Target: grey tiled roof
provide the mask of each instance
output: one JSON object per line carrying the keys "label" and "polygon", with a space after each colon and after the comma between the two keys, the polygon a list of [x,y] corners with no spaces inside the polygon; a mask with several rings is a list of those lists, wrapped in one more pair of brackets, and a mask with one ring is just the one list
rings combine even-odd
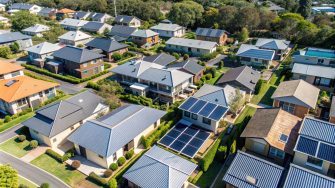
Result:
{"label": "grey tiled roof", "polygon": [[112,26],[109,25],[104,23],[93,21],[89,21],[89,22],[85,24],[82,28],[84,30],[92,32],[98,32],[101,28],[106,27],[107,29],[107,27],[111,28]]}
{"label": "grey tiled roof", "polygon": [[36,111],[36,115],[22,123],[23,125],[28,127],[48,137],[52,137],[62,132],[68,128],[82,120],[86,119],[96,113],[102,109],[106,108],[108,106],[102,105],[103,99],[95,94],[91,91],[87,90],[66,100],[63,100],[59,102],[48,105]]}
{"label": "grey tiled roof", "polygon": [[112,155],[118,150],[135,138],[161,118],[167,113],[167,112],[147,107],[136,105],[128,105],[115,110],[117,111],[106,115],[97,120],[90,120],[85,123],[69,136],[68,140],[94,152],[105,157],[108,157]]}
{"label": "grey tiled roof", "polygon": [[100,49],[106,52],[111,52],[126,48],[128,47],[128,45],[121,43],[118,42],[108,38],[95,38],[89,42],[85,44],[86,46],[95,48]]}
{"label": "grey tiled roof", "polygon": [[222,76],[217,82],[217,84],[222,84],[233,81],[236,81],[252,91],[254,90],[257,83],[261,76],[261,73],[247,66],[242,66],[240,67],[239,67],[231,69]]}
{"label": "grey tiled roof", "polygon": [[72,46],[67,46],[65,47],[60,49],[56,51],[52,54],[52,56],[67,60],[76,63],[84,63],[93,60],[98,59],[103,57],[103,55],[102,55],[86,49],[74,47]]}
{"label": "grey tiled roof", "polygon": [[10,32],[8,33],[0,34],[0,44],[12,42],[19,40],[24,40],[31,39],[31,36],[25,35],[19,32]]}
{"label": "grey tiled roof", "polygon": [[22,31],[22,32],[26,32],[39,33],[49,31],[50,29],[49,27],[44,25],[38,24],[37,23],[36,25],[29,27],[23,30]]}
{"label": "grey tiled roof", "polygon": [[159,34],[149,29],[145,29],[147,30],[138,30],[131,34],[131,36],[146,38],[151,37],[158,35]]}
{"label": "grey tiled roof", "polygon": [[162,23],[158,23],[160,24],[150,27],[150,29],[157,30],[172,31],[176,31],[182,28],[183,27],[177,24]]}
{"label": "grey tiled roof", "polygon": [[114,25],[111,30],[110,34],[108,35],[112,36],[116,35],[124,38],[128,38],[132,35],[131,34],[138,30],[137,28],[133,27],[117,25]]}
{"label": "grey tiled roof", "polygon": [[276,50],[285,50],[289,47],[290,41],[276,39],[260,38],[259,38],[256,43],[255,46],[262,48]]}
{"label": "grey tiled roof", "polygon": [[229,105],[229,98],[230,94],[235,94],[231,92],[235,92],[235,89],[228,85],[224,87],[220,87],[207,84],[204,84],[193,96],[193,97],[207,101],[221,106],[228,107]]}
{"label": "grey tiled roof", "polygon": [[164,53],[159,53],[151,56],[147,56],[143,58],[143,60],[149,62],[158,64],[164,66],[166,66],[171,63],[176,61],[176,58],[174,56]]}
{"label": "grey tiled roof", "polygon": [[32,53],[39,54],[46,54],[52,52],[53,52],[60,49],[61,47],[62,49],[62,46],[58,44],[53,44],[48,42],[44,42],[39,44],[38,44],[30,47],[26,49],[25,50]]}
{"label": "grey tiled roof", "polygon": [[124,23],[128,24],[134,19],[138,19],[137,17],[133,16],[122,15],[118,15],[117,18],[116,16],[114,21],[120,23]]}
{"label": "grey tiled roof", "polygon": [[138,186],[144,188],[178,188],[182,187],[192,173],[196,169],[197,165],[172,153],[165,150],[157,146],[153,146],[150,150],[145,153],[123,176],[125,178],[130,181],[134,183]]}
{"label": "grey tiled roof", "polygon": [[173,64],[170,66],[168,67],[172,68],[183,69],[188,72],[194,75],[195,75],[204,70],[205,68],[205,67],[198,64],[198,60],[192,59],[187,59],[187,60]]}
{"label": "grey tiled roof", "polygon": [[81,27],[87,23],[89,21],[74,19],[70,18],[66,18],[60,22],[61,25],[75,27]]}
{"label": "grey tiled roof", "polygon": [[166,41],[166,44],[171,45],[182,46],[195,48],[202,49],[212,50],[213,48],[217,46],[217,43],[215,42],[206,41],[191,39],[181,38],[173,37]]}
{"label": "grey tiled roof", "polygon": [[218,29],[204,28],[197,28],[196,33],[196,35],[200,36],[211,37],[220,37],[225,34],[225,31],[223,30]]}
{"label": "grey tiled roof", "polygon": [[90,12],[78,11],[74,13],[73,17],[74,17],[78,19],[83,19],[87,17],[91,14]]}
{"label": "grey tiled roof", "polygon": [[51,12],[56,10],[53,8],[45,8],[45,7],[41,9],[42,10],[37,13],[38,15],[47,14],[51,13]]}
{"label": "grey tiled roof", "polygon": [[10,9],[27,10],[28,10],[34,6],[34,4],[20,3],[16,3],[12,4],[9,8]]}

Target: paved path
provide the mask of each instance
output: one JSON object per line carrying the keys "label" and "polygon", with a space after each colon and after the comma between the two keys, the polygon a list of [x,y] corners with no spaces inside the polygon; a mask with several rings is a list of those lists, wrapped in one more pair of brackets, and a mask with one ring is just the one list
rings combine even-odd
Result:
{"label": "paved path", "polygon": [[32,150],[22,157],[20,159],[25,162],[29,163],[38,157],[46,152],[46,150],[50,148],[51,147],[48,147],[44,145],[40,146],[38,146],[38,147]]}
{"label": "paved path", "polygon": [[49,183],[50,187],[53,188],[65,188],[70,187],[54,176],[28,163],[23,162],[23,161],[4,152],[0,151],[0,163],[3,164],[9,164],[18,171],[19,174],[24,177],[39,185],[46,182]]}

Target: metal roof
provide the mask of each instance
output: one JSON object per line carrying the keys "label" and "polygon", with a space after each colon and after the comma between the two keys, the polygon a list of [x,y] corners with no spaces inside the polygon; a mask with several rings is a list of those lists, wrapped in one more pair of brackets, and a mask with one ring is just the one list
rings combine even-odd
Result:
{"label": "metal roof", "polygon": [[97,32],[101,29],[105,27],[105,28],[109,30],[110,28],[111,30],[112,26],[108,24],[100,22],[94,21],[89,21],[89,22],[85,24],[82,28],[84,30],[91,32]]}
{"label": "metal roof", "polygon": [[124,38],[128,38],[132,35],[131,34],[138,30],[137,28],[133,27],[119,25],[115,25],[111,28],[111,32],[108,34],[111,36],[116,36],[114,35],[119,36]]}
{"label": "metal roof", "polygon": [[335,77],[335,68],[327,66],[316,65],[304,64],[298,63],[294,63],[292,70],[292,73],[314,76],[325,78],[334,79]]}
{"label": "metal roof", "polygon": [[155,30],[171,31],[176,31],[183,28],[183,27],[177,24],[163,23],[158,23],[160,24],[150,27],[150,29]]}
{"label": "metal roof", "polygon": [[260,48],[254,45],[244,44],[242,44],[239,49],[237,53],[236,52],[236,56],[243,57],[255,58],[260,59],[269,60],[273,60],[275,53],[275,51],[273,50],[260,49]]}
{"label": "metal roof", "polygon": [[188,59],[184,61],[173,64],[168,68],[175,68],[183,70],[192,74],[195,75],[204,70],[205,68],[205,67],[198,64],[198,60],[189,58],[190,59]]}
{"label": "metal roof", "polygon": [[26,32],[39,33],[47,31],[51,30],[50,29],[49,27],[44,25],[38,24],[35,25],[30,27],[29,27],[23,30],[22,31],[22,32]]}
{"label": "metal roof", "polygon": [[45,54],[53,52],[58,50],[63,47],[62,46],[58,44],[53,44],[48,42],[44,42],[33,46],[26,49],[25,50],[32,53],[39,54]]}
{"label": "metal roof", "polygon": [[138,37],[147,38],[152,37],[157,35],[159,34],[149,29],[145,29],[147,30],[138,30],[132,33],[131,36]]}
{"label": "metal roof", "polygon": [[214,42],[199,40],[191,39],[181,38],[173,37],[166,41],[167,46],[168,45],[172,45],[188,47],[194,48],[201,49],[211,50],[217,46],[217,44],[218,43]]}
{"label": "metal roof", "polygon": [[258,38],[256,43],[255,46],[266,49],[277,50],[285,50],[289,47],[290,41],[275,39],[262,38]]}
{"label": "metal roof", "polygon": [[192,173],[196,169],[197,165],[172,153],[165,150],[157,146],[154,146],[148,151],[132,166],[127,171],[123,176],[123,177],[132,182],[138,186],[144,188],[178,188],[182,187]]}
{"label": "metal roof", "polygon": [[[222,180],[236,187],[243,188],[277,188],[280,182],[284,168],[275,164],[271,163],[267,161],[241,151],[238,151],[233,161],[225,175]],[[255,180],[254,184],[247,179]]]}
{"label": "metal roof", "polygon": [[10,32],[8,33],[0,34],[0,44],[8,43],[13,42],[19,40],[24,40],[31,39],[31,36],[25,35],[19,32]]}
{"label": "metal roof", "polygon": [[69,136],[68,140],[94,152],[105,157],[108,157],[112,155],[118,150],[133,139],[138,136],[150,126],[156,122],[166,114],[167,112],[147,107],[136,105],[128,105],[122,107],[111,113],[104,116],[97,120],[90,120],[85,123]]}
{"label": "metal roof", "polygon": [[23,10],[28,10],[32,8],[33,6],[37,6],[38,5],[23,3],[16,3],[12,4],[9,8],[10,10],[14,9]]}
{"label": "metal roof", "polygon": [[291,163],[290,166],[283,188],[318,188],[316,187],[323,188],[334,188],[335,186],[335,179],[328,177],[316,172],[307,169]]}
{"label": "metal roof", "polygon": [[86,46],[95,48],[100,49],[106,52],[111,52],[126,48],[128,47],[128,45],[121,43],[120,43],[109,38],[94,38],[94,39],[84,45]]}
{"label": "metal roof", "polygon": [[159,53],[151,56],[147,56],[143,58],[143,61],[154,63],[155,63],[162,66],[166,66],[171,63],[176,61],[176,58],[174,56],[164,53]]}
{"label": "metal roof", "polygon": [[134,16],[120,15],[119,15],[115,17],[114,22],[120,23],[124,23],[128,24],[134,19],[136,19],[140,20],[140,19]]}
{"label": "metal roof", "polygon": [[67,46],[65,47],[60,49],[56,51],[51,55],[53,56],[62,59],[63,59],[76,63],[84,63],[93,60],[98,59],[104,57],[104,55],[99,54],[87,49],[79,48],[71,46]]}
{"label": "metal roof", "polygon": [[304,135],[309,137],[335,145],[335,125],[329,122],[316,119],[315,119],[311,117],[306,117],[303,122],[303,123],[302,127],[300,131],[300,135]]}
{"label": "metal roof", "polygon": [[225,34],[225,31],[223,30],[218,29],[204,28],[197,28],[196,33],[196,35],[200,36],[211,37],[220,37]]}

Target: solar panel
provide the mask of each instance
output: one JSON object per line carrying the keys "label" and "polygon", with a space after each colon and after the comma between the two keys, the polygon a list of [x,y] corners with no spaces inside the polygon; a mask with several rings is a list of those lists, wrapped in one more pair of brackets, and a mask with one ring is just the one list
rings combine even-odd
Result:
{"label": "solar panel", "polygon": [[193,136],[200,130],[194,128],[188,127],[183,133]]}
{"label": "solar panel", "polygon": [[209,136],[210,134],[207,132],[203,131],[199,131],[195,137],[201,139],[202,140],[206,140]]}
{"label": "solar panel", "polygon": [[327,144],[321,143],[320,144],[318,152],[317,157],[331,162],[334,163],[335,163],[335,147]]}
{"label": "solar panel", "polygon": [[174,130],[176,130],[182,132],[189,126],[186,125],[181,123],[177,123],[179,124],[175,125]]}
{"label": "solar panel", "polygon": [[196,153],[197,153],[198,149],[192,146],[189,145],[187,146],[183,149],[181,153],[192,158],[193,158]]}
{"label": "solar panel", "polygon": [[18,81],[16,80],[12,80],[8,81],[5,85],[7,87],[9,87]]}
{"label": "solar panel", "polygon": [[160,144],[164,145],[165,146],[169,146],[174,140],[175,139],[171,137],[166,135],[167,136],[165,136],[160,140]]}
{"label": "solar panel", "polygon": [[180,137],[179,136],[177,140],[183,142],[187,143],[188,142],[192,139],[192,136],[186,134],[182,134]]}
{"label": "solar panel", "polygon": [[201,147],[201,146],[203,143],[205,141],[197,138],[193,138],[189,143],[189,145],[191,145],[195,147]]}
{"label": "solar panel", "polygon": [[175,150],[175,151],[179,152],[183,149],[182,148],[187,144],[185,143],[177,140],[175,141],[171,144],[170,148]]}
{"label": "solar panel", "polygon": [[167,135],[173,138],[177,138],[181,133],[182,132],[177,131],[174,129],[172,129]]}
{"label": "solar panel", "polygon": [[318,144],[318,142],[314,140],[313,140],[300,136],[299,139],[296,149],[296,150],[310,155],[315,156]]}
{"label": "solar panel", "polygon": [[211,112],[218,106],[212,103],[207,103],[203,109],[201,109],[201,112],[200,110],[199,115],[206,117],[208,117],[211,113]]}
{"label": "solar panel", "polygon": [[220,120],[227,111],[228,109],[224,107],[220,106],[218,106],[211,114],[209,117],[210,119],[218,121],[219,120]]}
{"label": "solar panel", "polygon": [[202,100],[198,100],[191,108],[189,111],[191,111],[193,113],[197,114],[204,106],[207,102]]}
{"label": "solar panel", "polygon": [[189,110],[194,104],[194,103],[198,101],[198,99],[191,97],[187,99],[179,108],[183,110]]}

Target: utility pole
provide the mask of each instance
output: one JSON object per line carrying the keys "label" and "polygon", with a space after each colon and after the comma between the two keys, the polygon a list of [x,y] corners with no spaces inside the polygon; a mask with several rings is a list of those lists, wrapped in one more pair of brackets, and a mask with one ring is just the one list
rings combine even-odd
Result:
{"label": "utility pole", "polygon": [[114,15],[115,13],[114,17],[117,17],[116,2],[116,0],[113,0],[114,6]]}

